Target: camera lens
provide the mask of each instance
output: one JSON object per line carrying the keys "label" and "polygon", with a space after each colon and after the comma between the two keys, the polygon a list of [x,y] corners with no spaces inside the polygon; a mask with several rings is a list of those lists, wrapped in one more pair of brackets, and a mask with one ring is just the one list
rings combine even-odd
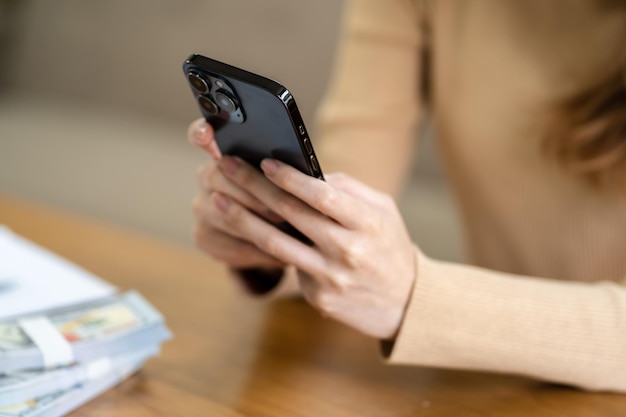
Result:
{"label": "camera lens", "polygon": [[187,75],[188,80],[193,87],[193,88],[202,93],[208,93],[210,88],[209,86],[209,82],[203,78],[198,74],[194,72],[189,72]]}
{"label": "camera lens", "polygon": [[237,107],[234,101],[226,94],[222,92],[217,92],[215,95],[216,103],[217,101],[218,105],[228,112],[230,113],[234,112],[237,108]]}
{"label": "camera lens", "polygon": [[219,113],[219,109],[215,103],[210,99],[206,97],[202,96],[198,97],[198,101],[201,107],[207,112],[212,115],[216,115]]}

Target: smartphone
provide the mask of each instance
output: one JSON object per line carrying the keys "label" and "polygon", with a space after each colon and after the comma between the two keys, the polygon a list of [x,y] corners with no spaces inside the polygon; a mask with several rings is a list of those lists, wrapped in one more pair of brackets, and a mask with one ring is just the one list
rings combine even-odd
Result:
{"label": "smartphone", "polygon": [[[183,62],[183,70],[194,97],[203,116],[214,129],[216,142],[222,154],[237,156],[259,169],[261,161],[266,158],[272,158],[288,164],[308,175],[323,180],[324,178],[305,125],[292,95],[283,85],[275,81],[233,66],[193,53]],[[281,230],[309,245],[314,243],[287,222],[275,225]]]}
{"label": "smartphone", "polygon": [[286,87],[275,81],[247,71],[194,53],[184,61],[183,69],[193,95],[203,116],[214,129],[216,142],[223,155],[234,155],[259,168],[261,161],[266,158],[272,158],[288,164],[304,173],[323,180],[323,175],[306,128],[293,96]]}

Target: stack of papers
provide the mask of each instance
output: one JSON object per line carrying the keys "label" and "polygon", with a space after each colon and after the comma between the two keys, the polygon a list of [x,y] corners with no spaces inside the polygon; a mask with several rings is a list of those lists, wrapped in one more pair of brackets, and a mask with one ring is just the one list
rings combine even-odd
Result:
{"label": "stack of papers", "polygon": [[117,295],[115,288],[82,269],[18,236],[5,228],[0,227],[0,417],[17,416],[61,416],[110,388],[139,369],[147,359],[158,354],[161,344],[171,337],[160,313],[135,291]]}

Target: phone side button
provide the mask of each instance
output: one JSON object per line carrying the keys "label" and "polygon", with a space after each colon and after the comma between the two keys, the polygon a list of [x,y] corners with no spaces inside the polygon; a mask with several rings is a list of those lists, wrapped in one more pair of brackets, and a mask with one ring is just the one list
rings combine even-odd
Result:
{"label": "phone side button", "polygon": [[303,137],[305,133],[305,130],[303,125],[299,125],[299,132]]}
{"label": "phone side button", "polygon": [[304,138],[303,141],[304,146],[306,151],[308,155],[311,155],[313,150],[312,151],[312,146],[310,141],[308,138]]}
{"label": "phone side button", "polygon": [[310,158],[311,166],[313,169],[314,173],[319,173],[319,165],[314,155],[311,155]]}

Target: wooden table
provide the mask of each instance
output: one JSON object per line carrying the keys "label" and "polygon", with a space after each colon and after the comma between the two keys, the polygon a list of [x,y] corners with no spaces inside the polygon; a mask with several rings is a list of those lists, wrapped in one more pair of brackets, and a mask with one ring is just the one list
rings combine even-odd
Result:
{"label": "wooden table", "polygon": [[304,302],[295,299],[270,301],[253,299],[243,294],[227,275],[225,269],[194,250],[86,219],[5,197],[0,199],[0,224],[7,224],[16,232],[58,253],[124,289],[136,288],[162,312],[175,337],[165,345],[161,356],[150,360],[138,374],[74,412],[76,416],[182,416],[186,417],[205,416],[451,416],[460,417],[493,416],[565,416],[569,417],[626,416],[626,395],[587,393],[516,377],[385,365],[380,360],[377,343],[335,322],[322,318]]}

